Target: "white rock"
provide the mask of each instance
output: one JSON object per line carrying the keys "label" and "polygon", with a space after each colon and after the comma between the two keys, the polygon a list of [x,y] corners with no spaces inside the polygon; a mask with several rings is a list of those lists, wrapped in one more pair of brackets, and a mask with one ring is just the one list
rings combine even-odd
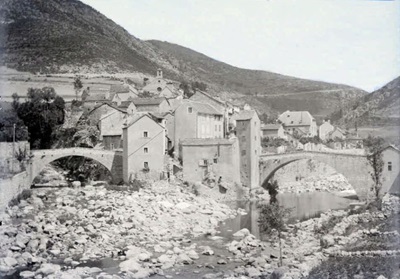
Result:
{"label": "white rock", "polygon": [[40,273],[46,276],[54,273],[60,270],[62,268],[59,265],[47,263],[43,263],[37,271],[37,273]]}
{"label": "white rock", "polygon": [[233,234],[233,237],[242,238],[243,238],[249,235],[250,233],[250,231],[246,228],[244,228],[240,230]]}
{"label": "white rock", "polygon": [[141,265],[134,259],[129,259],[125,261],[124,261],[119,264],[121,271],[130,272],[137,272],[141,269]]}
{"label": "white rock", "polygon": [[3,259],[4,262],[6,266],[12,267],[17,265],[18,264],[17,260],[11,257],[7,257]]}
{"label": "white rock", "polygon": [[22,278],[33,278],[35,276],[35,272],[29,271],[24,271],[20,272],[19,276]]}

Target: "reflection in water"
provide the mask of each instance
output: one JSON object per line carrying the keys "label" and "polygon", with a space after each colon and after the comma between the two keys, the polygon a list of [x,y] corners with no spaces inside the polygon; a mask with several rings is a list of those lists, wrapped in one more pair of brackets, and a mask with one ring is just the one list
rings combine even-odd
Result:
{"label": "reflection in water", "polygon": [[[330,210],[347,209],[354,200],[347,198],[340,197],[334,194],[326,192],[314,192],[310,193],[297,194],[291,193],[278,194],[277,197],[280,205],[291,209],[289,220],[290,223],[298,220],[304,220],[318,216],[321,213]],[[238,201],[237,200],[236,207],[245,209],[248,214],[246,215],[238,216],[234,219],[228,220],[220,227],[221,235],[228,238],[231,238],[233,233],[243,228],[247,228],[254,235],[265,240],[265,236],[260,236],[258,224],[259,212],[257,207],[258,203],[254,202]]]}

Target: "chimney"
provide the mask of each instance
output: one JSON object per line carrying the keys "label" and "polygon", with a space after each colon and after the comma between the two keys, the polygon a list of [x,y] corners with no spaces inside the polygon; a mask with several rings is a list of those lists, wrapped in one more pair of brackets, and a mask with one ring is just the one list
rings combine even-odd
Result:
{"label": "chimney", "polygon": [[157,71],[157,78],[161,78],[162,79],[163,78],[163,74],[161,69],[159,68]]}

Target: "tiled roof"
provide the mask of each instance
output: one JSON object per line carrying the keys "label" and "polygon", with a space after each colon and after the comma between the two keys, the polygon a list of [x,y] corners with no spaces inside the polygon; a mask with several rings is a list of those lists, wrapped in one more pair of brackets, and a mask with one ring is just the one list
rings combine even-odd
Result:
{"label": "tiled roof", "polygon": [[252,119],[252,117],[257,113],[253,110],[243,110],[238,113],[238,114],[235,118],[235,120],[239,121],[243,120],[247,120]]}
{"label": "tiled roof", "polygon": [[122,108],[120,108],[109,103],[109,102],[105,102],[95,107],[90,111],[89,110],[89,114],[90,114],[97,109],[102,106],[106,105],[112,108],[122,112],[125,113],[126,113],[126,110]]}
{"label": "tiled roof", "polygon": [[122,101],[120,105],[118,107],[122,109],[125,109],[129,107],[129,105],[133,102],[131,101]]}
{"label": "tiled roof", "polygon": [[163,98],[133,98],[132,101],[135,105],[158,105],[160,104],[165,100],[167,99]]}
{"label": "tiled roof", "polygon": [[147,116],[148,117],[154,121],[156,123],[163,129],[165,128],[159,124],[152,116],[145,112],[136,112],[130,116],[126,121],[123,126],[123,128],[127,128],[131,126],[135,123],[140,119]]}
{"label": "tiled roof", "polygon": [[278,120],[279,120],[286,126],[306,126],[311,125],[311,123],[316,120],[312,117],[312,115],[307,111],[286,111],[279,116]]}
{"label": "tiled roof", "polygon": [[228,139],[222,138],[188,138],[190,139],[185,139],[181,140],[181,144],[184,145],[190,145],[194,146],[201,145],[219,145],[217,144],[224,145],[230,145],[234,143],[235,142]]}
{"label": "tiled roof", "polygon": [[224,101],[220,100],[215,97],[214,97],[207,93],[203,91],[197,89],[195,94],[193,96],[198,93],[199,93],[215,101],[215,102],[219,102],[218,103],[225,106],[227,104]]}
{"label": "tiled roof", "polygon": [[212,105],[200,102],[199,102],[187,100],[184,103],[185,105],[193,107],[193,108],[196,112],[204,114],[219,115],[224,115],[214,107]]}
{"label": "tiled roof", "polygon": [[279,124],[266,124],[262,126],[261,129],[264,130],[277,130],[282,126]]}

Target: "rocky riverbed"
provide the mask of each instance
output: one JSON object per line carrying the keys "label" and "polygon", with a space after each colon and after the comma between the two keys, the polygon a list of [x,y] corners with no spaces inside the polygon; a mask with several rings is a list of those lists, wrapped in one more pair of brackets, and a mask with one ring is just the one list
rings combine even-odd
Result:
{"label": "rocky riverbed", "polygon": [[[279,275],[283,278],[304,278],[317,266],[331,257],[351,256],[355,251],[347,251],[346,247],[373,234],[390,233],[398,241],[398,231],[387,232],[381,231],[378,225],[366,226],[362,224],[378,224],[392,214],[398,214],[399,199],[395,197],[385,200],[385,211],[363,211],[350,213],[344,210],[324,213],[320,217],[289,225],[282,234],[283,267],[278,267],[278,242],[275,237],[262,242],[245,229],[233,233],[231,238],[222,239],[217,232],[220,222],[243,213],[213,199],[194,195],[187,186],[159,181],[137,192],[125,187],[86,186],[81,188],[35,189],[31,197],[10,208],[1,217],[0,236],[0,275],[14,278],[143,278],[150,276],[157,278],[273,278]],[[395,248],[375,252],[370,255],[395,256],[400,252]],[[110,268],[97,264],[102,261],[108,262]],[[13,272],[21,277],[10,276]]]}

